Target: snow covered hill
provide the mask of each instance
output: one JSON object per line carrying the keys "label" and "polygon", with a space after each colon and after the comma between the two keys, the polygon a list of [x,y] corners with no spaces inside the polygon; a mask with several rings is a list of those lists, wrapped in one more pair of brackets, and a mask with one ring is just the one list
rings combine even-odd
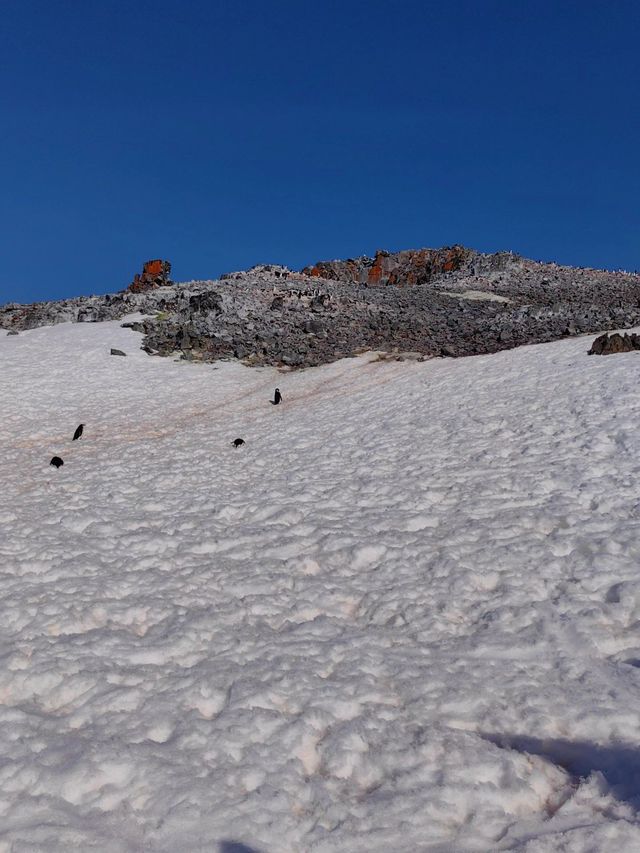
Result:
{"label": "snow covered hill", "polygon": [[[4,451],[0,500],[0,853],[88,851],[312,853],[524,851],[638,851],[640,847],[640,407],[638,354],[587,358],[588,340],[580,338],[467,359],[401,363],[365,356],[291,374],[233,363],[199,364],[150,357],[139,350],[138,336],[114,323],[58,325],[0,338],[0,443]],[[275,385],[283,392],[282,406],[268,404]],[[65,459],[59,471],[47,464],[54,453]],[[84,422],[84,436],[71,443],[74,428]],[[109,356],[110,346],[125,350],[128,358]]]}

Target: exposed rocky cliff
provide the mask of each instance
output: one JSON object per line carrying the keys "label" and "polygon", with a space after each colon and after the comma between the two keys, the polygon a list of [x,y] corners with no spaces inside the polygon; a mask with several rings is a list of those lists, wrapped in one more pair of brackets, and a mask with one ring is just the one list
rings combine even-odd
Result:
{"label": "exposed rocky cliff", "polygon": [[640,275],[576,268],[529,261],[511,253],[482,254],[459,246],[392,253],[378,252],[371,258],[319,262],[298,273],[274,264],[222,276],[220,280],[171,284],[167,262],[152,261],[127,290],[110,296],[90,297],[27,306],[12,304],[0,309],[0,327],[16,331],[59,322],[91,322],[119,318],[138,311],[145,316],[133,326],[145,333],[144,346],[148,353],[166,355],[177,352],[189,359],[213,360],[223,357],[241,358],[248,363],[306,366],[324,363],[368,349],[438,355],[471,355],[582,333],[640,325]]}
{"label": "exposed rocky cliff", "polygon": [[481,271],[485,273],[505,267],[515,257],[509,253],[498,253],[490,255],[484,255],[457,245],[438,249],[407,250],[395,253],[378,250],[373,258],[365,257],[354,259],[330,261],[322,261],[304,269],[302,273],[311,276],[372,286],[394,285],[399,287],[428,284],[447,273],[463,273],[474,275]]}

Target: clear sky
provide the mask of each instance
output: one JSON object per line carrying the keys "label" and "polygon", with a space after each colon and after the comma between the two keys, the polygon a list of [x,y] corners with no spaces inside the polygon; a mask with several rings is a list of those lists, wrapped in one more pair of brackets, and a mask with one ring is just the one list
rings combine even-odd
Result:
{"label": "clear sky", "polygon": [[0,301],[27,301],[123,289],[147,258],[171,259],[174,279],[209,278],[260,262],[278,262],[297,268],[317,260],[393,250],[460,243],[488,252],[507,248],[537,259],[608,268],[640,269],[640,2],[629,0],[276,0],[4,0],[0,28],[0,242],[1,246]]}

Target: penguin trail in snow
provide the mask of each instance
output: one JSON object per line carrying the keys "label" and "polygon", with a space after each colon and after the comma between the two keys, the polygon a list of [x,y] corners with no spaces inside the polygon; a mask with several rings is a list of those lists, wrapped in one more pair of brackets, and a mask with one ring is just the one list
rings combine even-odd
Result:
{"label": "penguin trail in snow", "polygon": [[82,436],[84,424],[80,424],[76,429],[74,433],[72,441],[73,440],[74,441],[78,439]]}
{"label": "penguin trail in snow", "polygon": [[55,456],[50,460],[50,465],[56,467],[57,469],[62,466],[64,465],[63,459],[57,456]]}
{"label": "penguin trail in snow", "polygon": [[274,399],[270,401],[273,405],[278,405],[282,400],[282,396],[281,396],[279,388],[276,388],[274,394]]}

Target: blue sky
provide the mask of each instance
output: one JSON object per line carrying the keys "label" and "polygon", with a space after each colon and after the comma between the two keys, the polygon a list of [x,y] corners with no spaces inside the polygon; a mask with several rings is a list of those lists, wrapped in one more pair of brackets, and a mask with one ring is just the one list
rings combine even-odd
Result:
{"label": "blue sky", "polygon": [[608,268],[640,269],[639,66],[640,5],[636,2],[461,0],[368,0],[127,0],[6,0],[0,30],[0,159],[2,171],[0,301],[25,301],[118,290],[127,285],[144,260],[155,257],[171,259],[176,280],[211,277],[260,262],[280,262],[296,268],[315,260],[458,242],[487,252],[507,248],[537,259]]}

